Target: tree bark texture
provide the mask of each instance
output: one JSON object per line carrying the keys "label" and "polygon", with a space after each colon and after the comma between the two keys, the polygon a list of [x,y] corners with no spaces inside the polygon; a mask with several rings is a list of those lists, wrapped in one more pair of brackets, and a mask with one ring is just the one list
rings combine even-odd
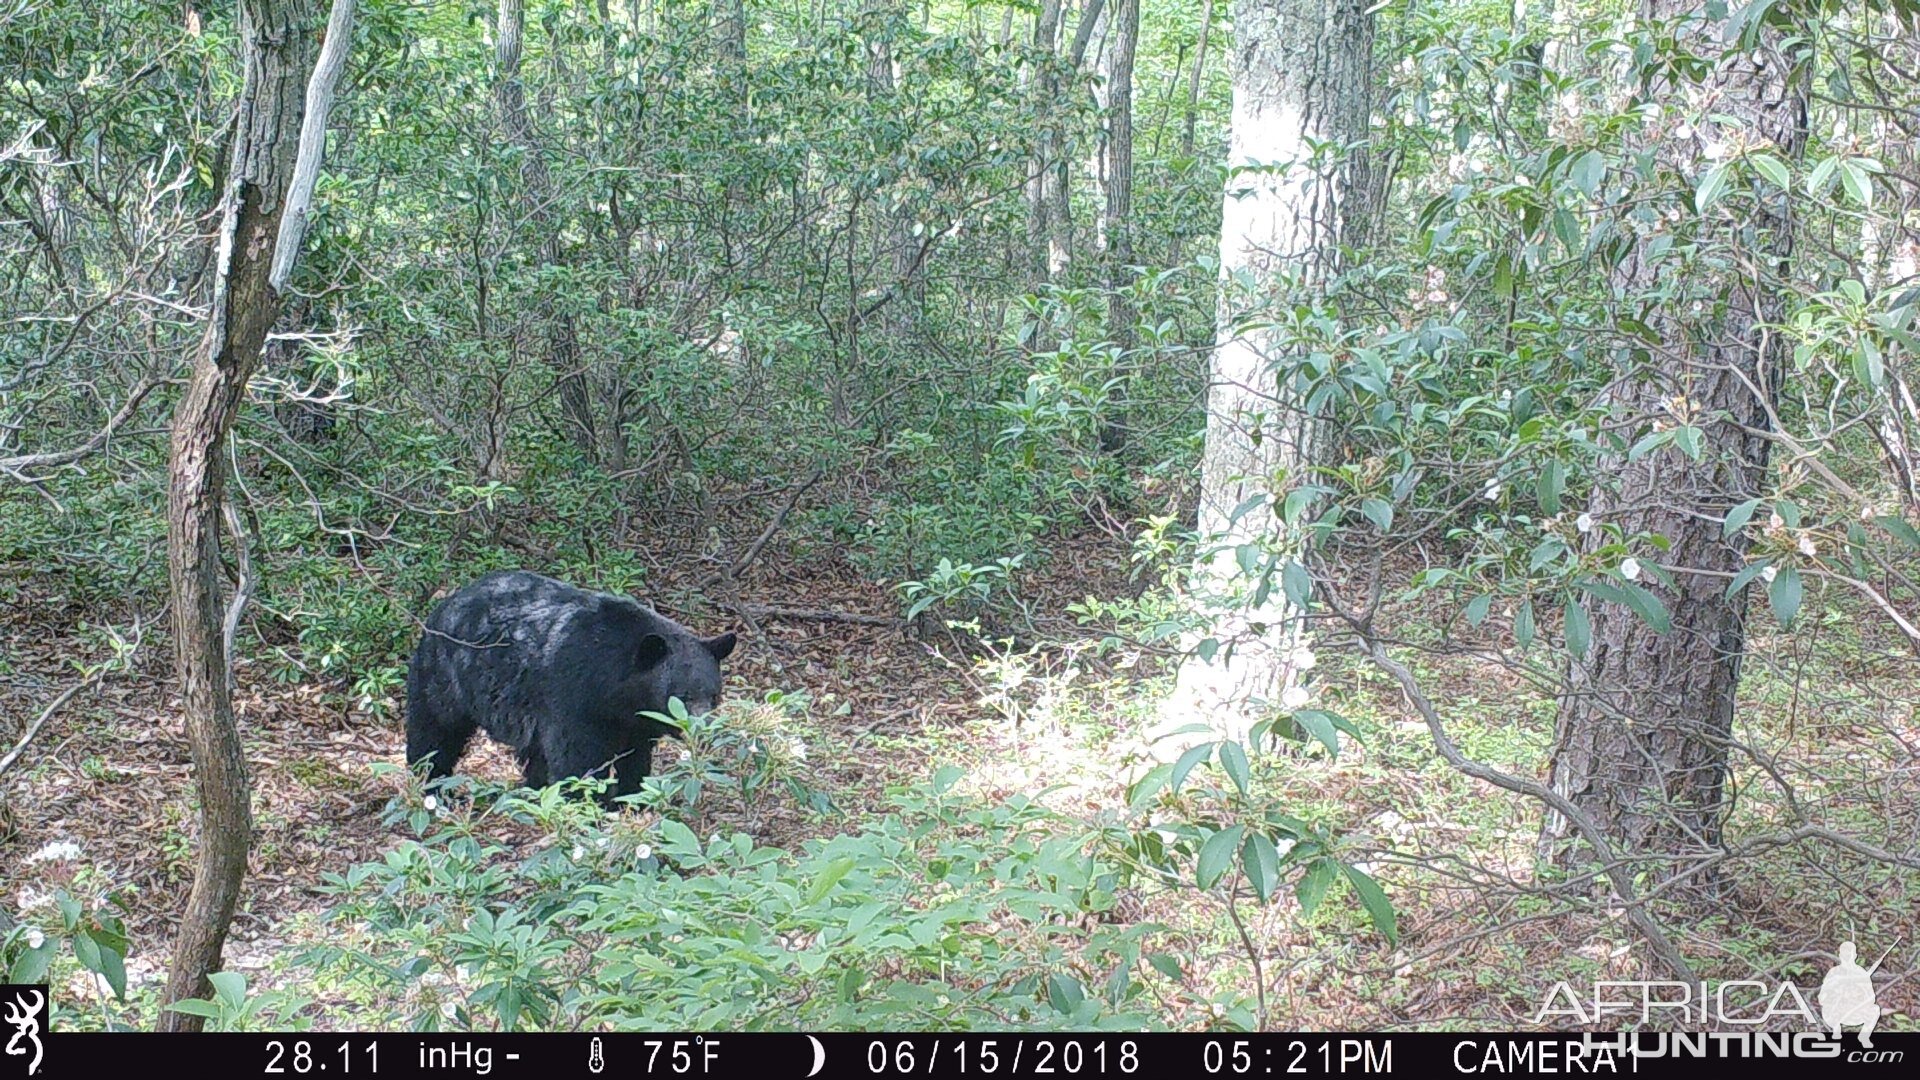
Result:
{"label": "tree bark texture", "polygon": [[[174,420],[171,439],[168,514],[172,627],[185,725],[199,797],[199,838],[194,876],[174,943],[162,1004],[209,995],[208,974],[219,969],[224,943],[246,871],[251,829],[247,770],[228,688],[222,633],[219,538],[223,489],[222,448],[282,302],[270,279],[296,167],[308,89],[323,34],[315,0],[241,0],[238,22],[244,76],[222,208],[209,326]],[[199,1031],[201,1019],[163,1009],[156,1026],[163,1031]]]}
{"label": "tree bark texture", "polygon": [[1351,143],[1365,134],[1373,24],[1366,0],[1237,0],[1233,7],[1231,144],[1220,240],[1221,297],[1216,346],[1212,355],[1198,526],[1212,552],[1195,574],[1195,592],[1231,612],[1215,625],[1214,637],[1225,646],[1209,662],[1194,654],[1184,662],[1162,720],[1177,724],[1202,719],[1229,737],[1244,738],[1251,724],[1271,713],[1294,678],[1290,667],[1297,622],[1277,588],[1258,604],[1237,566],[1234,549],[1247,544],[1273,549],[1279,518],[1265,509],[1233,518],[1236,508],[1257,495],[1279,504],[1311,458],[1310,425],[1297,395],[1278,373],[1289,365],[1291,348],[1278,329],[1244,326],[1249,309],[1323,289],[1337,264],[1348,179],[1344,165],[1311,165],[1309,140]]}
{"label": "tree bark texture", "polygon": [[[1704,449],[1697,463],[1674,446],[1630,460],[1624,451],[1602,460],[1588,512],[1596,523],[1616,525],[1627,535],[1658,534],[1672,543],[1658,558],[1671,569],[1674,586],[1645,581],[1670,611],[1671,631],[1663,635],[1624,606],[1591,601],[1591,647],[1571,665],[1557,720],[1550,786],[1599,823],[1624,856],[1658,858],[1660,879],[1686,874],[1690,862],[1719,851],[1730,800],[1726,779],[1745,635],[1745,594],[1726,596],[1728,578],[1744,567],[1749,544],[1744,528],[1724,539],[1722,524],[1730,508],[1767,490],[1772,409],[1783,377],[1784,342],[1775,331],[1785,309],[1781,278],[1792,247],[1787,197],[1774,191],[1755,200],[1721,200],[1692,224],[1704,258],[1686,271],[1681,294],[1646,300],[1641,322],[1656,329],[1657,344],[1631,339],[1635,358],[1609,392],[1608,403],[1630,446],[1645,431],[1687,423],[1702,428]],[[1650,20],[1671,23],[1683,47],[1712,64],[1699,85],[1660,69],[1644,92],[1660,108],[1639,135],[1638,149],[1651,152],[1660,193],[1631,200],[1656,216],[1669,205],[1687,210],[1697,179],[1735,141],[1764,141],[1789,162],[1803,156],[1808,112],[1805,76],[1782,51],[1784,33],[1766,28],[1755,48],[1723,54],[1718,22],[1706,18],[1694,0],[1651,0],[1644,12]],[[1647,242],[1662,225],[1627,217],[1620,226],[1641,235],[1611,273],[1614,294],[1632,302],[1671,280],[1675,268],[1653,257]],[[1542,834],[1542,857],[1561,866],[1577,862],[1566,818],[1549,813]],[[1589,551],[1604,542],[1598,526],[1586,535]]]}

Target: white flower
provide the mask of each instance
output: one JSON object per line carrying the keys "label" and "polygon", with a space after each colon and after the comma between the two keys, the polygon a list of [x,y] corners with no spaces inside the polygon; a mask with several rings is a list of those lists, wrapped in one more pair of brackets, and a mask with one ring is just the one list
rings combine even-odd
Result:
{"label": "white flower", "polygon": [[438,800],[436,796],[430,794],[424,797],[424,806],[427,811],[432,812],[436,810],[438,806]]}
{"label": "white flower", "polygon": [[653,850],[649,844],[641,843],[635,850],[635,856],[637,860],[642,861],[652,858],[653,854]]}
{"label": "white flower", "polygon": [[1772,583],[1777,575],[1777,569],[1771,565],[1767,565],[1761,572],[1761,578],[1768,583]]}
{"label": "white flower", "polygon": [[1487,501],[1492,502],[1497,502],[1501,497],[1503,493],[1503,485],[1496,481],[1489,484],[1487,488],[1483,491],[1482,497]]}
{"label": "white flower", "polygon": [[1304,687],[1296,685],[1287,687],[1283,693],[1281,702],[1283,707],[1290,710],[1297,710],[1305,707],[1310,699],[1310,692]]}
{"label": "white flower", "polygon": [[441,1002],[440,1009],[441,1015],[447,1019],[455,1019],[457,1011],[457,1002],[451,999]]}
{"label": "white flower", "polygon": [[1293,650],[1289,658],[1289,662],[1293,669],[1299,671],[1305,671],[1313,669],[1317,662],[1317,657],[1309,647],[1302,645]]}
{"label": "white flower", "polygon": [[78,844],[71,841],[56,841],[45,845],[27,857],[26,863],[78,861],[83,852]]}
{"label": "white flower", "polygon": [[808,747],[803,739],[796,737],[789,740],[788,747],[789,754],[797,761],[805,763],[808,759]]}
{"label": "white flower", "polygon": [[1224,1006],[1217,1002],[1210,1004],[1209,1008],[1213,1016],[1217,1018],[1224,1016],[1225,1010]]}
{"label": "white flower", "polygon": [[1621,576],[1630,581],[1638,580],[1641,575],[1641,566],[1636,558],[1628,557],[1621,562],[1619,569]]}
{"label": "white flower", "polygon": [[580,845],[575,845],[572,850],[571,857],[575,861],[579,861],[585,858],[586,852],[584,847]]}
{"label": "white flower", "polygon": [[1582,512],[1575,521],[1576,530],[1581,534],[1590,533],[1594,526],[1594,521],[1590,513]]}
{"label": "white flower", "polygon": [[1798,540],[1798,549],[1800,553],[1808,557],[1813,557],[1817,555],[1817,545],[1811,536],[1803,534]]}
{"label": "white flower", "polygon": [[44,934],[39,928],[30,928],[25,935],[24,939],[28,949],[40,949],[45,943],[46,939]]}

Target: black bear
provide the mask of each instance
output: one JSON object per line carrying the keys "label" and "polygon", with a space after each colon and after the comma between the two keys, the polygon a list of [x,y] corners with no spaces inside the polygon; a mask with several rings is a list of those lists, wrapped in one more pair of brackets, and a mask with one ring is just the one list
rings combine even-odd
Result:
{"label": "black bear", "polygon": [[606,801],[638,791],[650,770],[654,742],[676,730],[639,714],[666,711],[669,698],[678,697],[692,714],[711,710],[721,690],[720,666],[736,645],[734,632],[705,639],[625,596],[588,592],[529,571],[489,573],[442,601],[430,615],[408,671],[407,758],[411,766],[430,759],[430,779],[449,776],[476,729],[513,748],[528,786],[539,787],[568,777],[613,777]]}

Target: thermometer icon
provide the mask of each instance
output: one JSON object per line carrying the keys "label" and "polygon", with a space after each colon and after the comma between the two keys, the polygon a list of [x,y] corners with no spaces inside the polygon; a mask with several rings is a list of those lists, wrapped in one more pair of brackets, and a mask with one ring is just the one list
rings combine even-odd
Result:
{"label": "thermometer icon", "polygon": [[588,1066],[591,1073],[596,1074],[601,1073],[604,1067],[604,1062],[602,1041],[600,1037],[596,1036],[591,1039]]}

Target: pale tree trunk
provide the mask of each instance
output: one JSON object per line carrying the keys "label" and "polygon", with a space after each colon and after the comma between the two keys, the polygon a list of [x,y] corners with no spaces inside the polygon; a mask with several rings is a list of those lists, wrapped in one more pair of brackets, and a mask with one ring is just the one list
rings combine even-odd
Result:
{"label": "pale tree trunk", "polygon": [[[523,0],[499,0],[495,32],[495,99],[504,133],[521,155],[522,196],[527,215],[540,237],[539,259],[543,266],[562,266],[560,223],[555,212],[556,195],[549,170],[533,131],[519,74],[524,46],[525,17]],[[561,407],[570,440],[591,458],[597,458],[599,451],[587,378],[583,370],[576,328],[572,316],[556,308],[550,297],[543,294],[536,303],[546,326],[548,345],[546,362],[559,384]],[[616,441],[622,436],[617,429],[608,435]],[[615,457],[626,457],[616,448]]]}
{"label": "pale tree trunk", "polygon": [[[1697,243],[1725,257],[1725,272],[1690,271],[1682,295],[1666,295],[1635,315],[1656,329],[1657,341],[1644,363],[1620,374],[1607,402],[1631,445],[1640,431],[1690,418],[1703,429],[1704,451],[1698,463],[1673,447],[1629,461],[1623,453],[1601,460],[1588,512],[1596,523],[1585,545],[1589,552],[1605,542],[1600,524],[1664,536],[1672,545],[1657,557],[1672,570],[1674,588],[1645,580],[1670,612],[1671,631],[1662,635],[1626,607],[1590,600],[1591,642],[1584,657],[1572,663],[1556,726],[1550,785],[1604,830],[1622,856],[1658,860],[1644,867],[1662,880],[1685,875],[1720,849],[1729,802],[1726,779],[1745,633],[1746,594],[1726,597],[1727,581],[1747,563],[1747,531],[1723,539],[1721,523],[1732,506],[1765,493],[1771,444],[1769,412],[1786,371],[1779,325],[1785,308],[1781,275],[1792,253],[1788,198],[1770,191],[1755,201],[1729,198],[1709,208],[1695,226]],[[1770,143],[1781,158],[1795,162],[1804,152],[1808,104],[1805,80],[1781,53],[1785,30],[1767,27],[1754,48],[1723,56],[1720,21],[1706,18],[1695,0],[1653,0],[1642,12],[1650,20],[1672,23],[1682,47],[1713,64],[1701,87],[1674,78],[1664,66],[1645,91],[1663,110],[1657,125],[1642,132],[1638,149],[1651,152],[1664,193],[1640,192],[1632,205],[1686,209],[1688,196],[1719,148]],[[1611,291],[1629,301],[1671,281],[1672,267],[1651,261],[1643,240],[1611,272]],[[1542,830],[1542,857],[1558,866],[1577,865],[1571,823],[1551,812]]]}
{"label": "pale tree trunk", "polygon": [[[1909,511],[1920,510],[1920,400],[1911,387],[1911,357],[1905,350],[1896,350],[1885,358],[1885,388],[1877,430],[1903,506]],[[1869,291],[1912,289],[1920,272],[1920,245],[1909,226],[1913,197],[1909,185],[1900,184],[1891,210],[1863,215],[1861,244],[1863,269]],[[1899,123],[1888,113],[1874,113],[1871,119],[1874,135],[1868,145],[1880,147],[1883,162],[1894,175],[1912,175],[1917,156],[1908,124]],[[1901,15],[1889,11],[1880,20],[1880,39],[1890,51],[1898,47],[1909,70],[1920,60],[1920,46],[1906,33]],[[1884,220],[1890,231],[1881,231]]]}
{"label": "pale tree trunk", "polygon": [[746,55],[746,19],[743,0],[714,0],[712,17],[715,50],[718,57],[724,62],[737,66],[744,62]]}
{"label": "pale tree trunk", "polygon": [[[194,877],[177,930],[162,1005],[209,994],[208,974],[220,969],[223,947],[246,872],[252,826],[247,771],[230,695],[220,585],[219,532],[224,483],[221,451],[282,305],[282,297],[302,240],[324,143],[327,116],[351,39],[352,0],[336,0],[324,33],[315,0],[241,0],[237,33],[244,71],[230,163],[223,188],[212,303],[206,332],[173,422],[169,467],[168,546],[173,635],[184,718],[199,802],[199,835]],[[163,1008],[156,1025],[162,1031],[198,1031],[202,1019]]]}
{"label": "pale tree trunk", "polygon": [[[1047,261],[1050,279],[1058,281],[1065,277],[1072,263],[1074,232],[1071,198],[1072,155],[1062,146],[1056,148],[1053,165],[1044,178],[1047,213],[1048,244]],[[1090,44],[1106,25],[1105,0],[1088,0],[1076,26],[1074,37],[1067,50],[1066,65],[1077,72],[1083,62]],[[1093,170],[1097,182],[1099,165],[1097,149]]]}
{"label": "pale tree trunk", "polygon": [[[1324,288],[1336,266],[1347,183],[1344,166],[1318,172],[1309,164],[1309,140],[1350,143],[1364,135],[1368,119],[1366,79],[1374,30],[1367,0],[1236,0],[1233,9],[1233,95],[1229,173],[1221,227],[1219,327],[1211,368],[1197,529],[1209,553],[1194,573],[1193,592],[1221,615],[1212,628],[1221,648],[1209,661],[1197,652],[1186,659],[1161,716],[1164,729],[1201,721],[1226,737],[1245,740],[1253,723],[1275,712],[1295,678],[1296,616],[1276,586],[1263,598],[1237,566],[1235,549],[1248,544],[1266,553],[1290,546],[1275,511],[1310,459],[1310,424],[1296,396],[1277,374],[1296,359],[1282,332],[1247,322],[1248,306],[1313,293]],[[1232,515],[1255,496],[1268,499],[1270,507]],[[1242,277],[1255,285],[1250,298],[1235,283]]]}
{"label": "pale tree trunk", "polygon": [[1194,154],[1197,118],[1203,74],[1208,53],[1209,36],[1215,8],[1215,0],[1204,0],[1198,41],[1189,78],[1181,145],[1182,155],[1189,158]]}
{"label": "pale tree trunk", "polygon": [[1106,121],[1105,158],[1106,187],[1104,264],[1108,314],[1107,336],[1120,352],[1122,365],[1110,386],[1100,437],[1101,448],[1111,453],[1126,445],[1126,363],[1135,344],[1136,310],[1122,289],[1130,283],[1133,248],[1131,239],[1133,175],[1133,105],[1132,86],[1139,27],[1139,0],[1115,0]]}
{"label": "pale tree trunk", "polygon": [[1047,196],[1049,173],[1054,169],[1058,146],[1058,125],[1051,116],[1057,107],[1058,87],[1050,64],[1058,44],[1062,0],[1042,0],[1036,17],[1033,44],[1037,65],[1032,72],[1029,87],[1036,111],[1043,114],[1026,185],[1028,212],[1028,254],[1030,281],[1035,285],[1047,283],[1051,276],[1050,256],[1052,205]]}
{"label": "pale tree trunk", "polygon": [[[910,207],[882,209],[881,243],[885,249],[880,265],[890,271],[892,277],[885,287],[895,298],[883,308],[884,323],[897,334],[911,328],[921,294],[919,283],[919,241],[913,236],[914,214]],[[892,108],[897,90],[897,76],[889,39],[897,13],[885,3],[871,5],[865,15],[868,36],[865,43],[868,99],[882,110]]]}

